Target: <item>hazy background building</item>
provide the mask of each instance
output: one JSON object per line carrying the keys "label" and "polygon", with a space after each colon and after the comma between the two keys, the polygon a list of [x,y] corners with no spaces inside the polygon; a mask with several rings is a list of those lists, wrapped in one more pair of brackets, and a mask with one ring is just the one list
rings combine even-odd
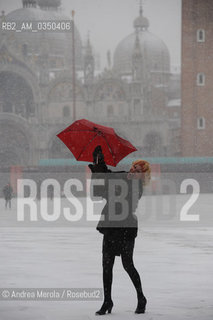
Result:
{"label": "hazy background building", "polygon": [[[84,118],[106,125],[113,126],[120,135],[129,139],[138,149],[137,156],[180,156],[180,87],[179,83],[180,75],[179,70],[172,70],[170,62],[170,54],[166,44],[157,36],[149,31],[150,24],[140,4],[138,15],[133,22],[132,33],[126,35],[118,44],[113,54],[107,52],[107,67],[101,71],[96,69],[95,43],[91,43],[90,37],[84,44],[78,30],[75,25],[75,48],[73,48],[72,32],[51,32],[45,31],[34,33],[28,31],[16,32],[1,30],[0,35],[0,159],[0,165],[38,165],[40,159],[73,157],[70,152],[56,136],[58,132],[77,119]],[[20,22],[29,21],[70,21],[71,17],[60,9],[61,1],[41,0],[37,1],[23,0],[23,7],[6,14],[2,12],[1,21],[9,22],[14,21]],[[72,55],[75,49],[75,61]]]}

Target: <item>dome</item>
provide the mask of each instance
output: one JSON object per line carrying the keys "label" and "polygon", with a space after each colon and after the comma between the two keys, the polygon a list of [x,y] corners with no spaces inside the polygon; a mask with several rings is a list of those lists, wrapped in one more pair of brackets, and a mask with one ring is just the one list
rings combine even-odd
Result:
{"label": "dome", "polygon": [[[142,55],[144,58],[144,63],[146,66],[146,70],[153,71],[168,71],[169,73],[170,67],[170,57],[169,52],[167,47],[162,40],[157,37],[148,31],[140,31],[138,34]],[[136,36],[134,32],[120,42],[117,47],[114,54],[114,70],[120,75],[130,75],[132,72],[132,57],[134,49]]]}
{"label": "dome", "polygon": [[168,49],[164,42],[159,38],[155,35],[148,31],[149,23],[148,19],[143,16],[142,12],[142,8],[140,8],[140,15],[134,21],[135,32],[134,32],[123,39],[117,46],[114,53],[114,68],[115,72],[122,76],[123,75],[132,75],[132,58],[134,50],[136,38],[136,33],[138,36],[144,65],[147,71],[157,71],[170,72],[170,57]]}
{"label": "dome", "polygon": [[[72,34],[71,30],[69,31],[60,32],[58,31],[43,31],[33,32],[29,31],[15,32],[7,32],[6,34],[8,47],[14,51],[19,52],[21,47],[27,46],[27,50],[28,54],[39,54],[41,49],[41,44],[45,42],[45,46],[48,50],[49,55],[56,56],[60,56],[69,57],[71,62],[72,48]],[[17,22],[19,26],[21,22],[49,21],[53,21],[60,22],[67,20],[71,22],[71,18],[62,12],[58,10],[44,10],[34,7],[24,7],[11,12],[5,16],[5,21],[12,22],[10,21]],[[81,52],[82,48],[81,41],[81,37],[76,27],[75,30],[75,38],[76,58],[76,62],[77,68],[81,68]]]}

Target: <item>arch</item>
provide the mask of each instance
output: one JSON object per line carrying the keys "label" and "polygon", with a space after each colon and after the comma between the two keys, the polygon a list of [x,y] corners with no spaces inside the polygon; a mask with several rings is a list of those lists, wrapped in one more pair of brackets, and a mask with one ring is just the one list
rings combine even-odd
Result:
{"label": "arch", "polygon": [[25,79],[21,76],[17,74],[6,71],[0,71],[0,111],[3,112],[16,113],[14,114],[20,115],[25,118],[29,118],[29,116],[35,116],[35,106],[32,88],[29,85]]}
{"label": "arch", "polygon": [[[10,153],[16,154],[18,161],[17,165],[28,165],[33,163],[34,157],[34,147],[36,146],[37,140],[33,133],[32,128],[28,121],[20,116],[14,114],[6,113],[0,113],[0,127],[1,131],[0,138],[0,148],[1,152]],[[7,135],[7,128],[9,128],[10,136]],[[14,165],[14,161],[8,161],[8,165],[11,162],[12,165]],[[11,160],[15,158],[15,154],[14,156]]]}
{"label": "arch", "polygon": [[[18,75],[26,81],[31,89],[33,94],[33,99],[34,101],[37,106],[40,102],[41,98],[39,84],[36,76],[32,70],[29,66],[25,64],[25,62],[14,56],[7,47],[3,44],[0,48],[0,73],[3,72],[7,72],[11,74],[15,74]],[[38,115],[38,110],[36,110],[36,111]]]}
{"label": "arch", "polygon": [[32,156],[33,140],[30,130],[27,126],[25,122],[20,119],[16,119],[16,116],[11,117],[8,114],[7,117],[3,117],[3,114],[1,114],[0,121],[0,166],[23,165],[29,165]]}

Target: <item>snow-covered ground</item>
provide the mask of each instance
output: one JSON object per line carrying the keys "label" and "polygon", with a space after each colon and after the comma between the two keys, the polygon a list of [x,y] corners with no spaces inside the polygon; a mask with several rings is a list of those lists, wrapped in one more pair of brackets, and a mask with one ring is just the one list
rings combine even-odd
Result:
{"label": "snow-covered ground", "polygon": [[[176,219],[158,220],[153,215],[151,219],[140,219],[139,232],[135,247],[135,265],[141,276],[144,292],[148,301],[146,314],[134,315],[136,304],[136,294],[133,286],[122,266],[120,257],[116,258],[114,269],[113,294],[114,306],[111,315],[102,316],[117,320],[142,318],[146,320],[213,320],[213,252],[212,195],[202,195],[197,206],[196,212],[206,217],[200,222],[186,223],[178,221],[179,217],[178,213],[183,205],[187,201],[186,196],[175,196],[176,204]],[[0,288],[102,288],[101,242],[102,237],[91,224],[87,226],[85,222],[74,228],[64,226],[32,226],[24,227],[14,224],[16,217],[16,205],[13,199],[12,210],[5,210],[3,200],[0,200],[0,255],[1,259],[0,270]],[[97,319],[94,313],[101,306],[102,301],[6,301],[0,300],[0,320],[40,320],[44,319],[53,320],[72,320]],[[151,198],[145,198],[140,210],[142,211],[147,199],[148,203]],[[159,199],[157,207],[162,200],[169,200],[164,196]],[[150,207],[146,204],[148,212]]]}

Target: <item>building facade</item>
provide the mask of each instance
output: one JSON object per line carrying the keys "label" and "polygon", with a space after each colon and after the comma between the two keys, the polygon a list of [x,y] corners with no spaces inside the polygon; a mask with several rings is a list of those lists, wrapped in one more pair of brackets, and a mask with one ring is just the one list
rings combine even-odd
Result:
{"label": "building facade", "polygon": [[[173,144],[179,137],[180,119],[177,112],[171,112],[172,108],[180,109],[177,97],[177,79],[171,74],[169,50],[163,41],[149,31],[149,20],[143,16],[142,6],[140,7],[139,16],[135,19],[133,32],[118,43],[111,65],[97,76],[95,70],[95,61],[92,46],[89,39],[83,47],[81,37],[75,25],[75,62],[73,58],[73,41],[71,32],[60,33],[42,32],[36,33],[28,32],[14,33],[1,30],[0,39],[0,165],[38,165],[40,159],[72,157],[71,153],[55,135],[77,119],[85,118],[98,123],[114,127],[117,132],[132,142],[138,148],[137,156],[171,156],[180,154],[179,143]],[[41,1],[23,0],[23,7],[1,16],[1,21],[31,21],[52,20],[56,21],[71,20],[60,9],[60,1],[39,0]]]}
{"label": "building facade", "polygon": [[182,94],[182,114],[181,118],[182,126],[181,138],[182,146],[182,156],[213,156],[213,92],[212,88],[213,78],[213,67],[211,62],[213,57],[213,45],[212,41],[213,33],[213,2],[210,0],[182,0],[182,76],[181,80]]}

